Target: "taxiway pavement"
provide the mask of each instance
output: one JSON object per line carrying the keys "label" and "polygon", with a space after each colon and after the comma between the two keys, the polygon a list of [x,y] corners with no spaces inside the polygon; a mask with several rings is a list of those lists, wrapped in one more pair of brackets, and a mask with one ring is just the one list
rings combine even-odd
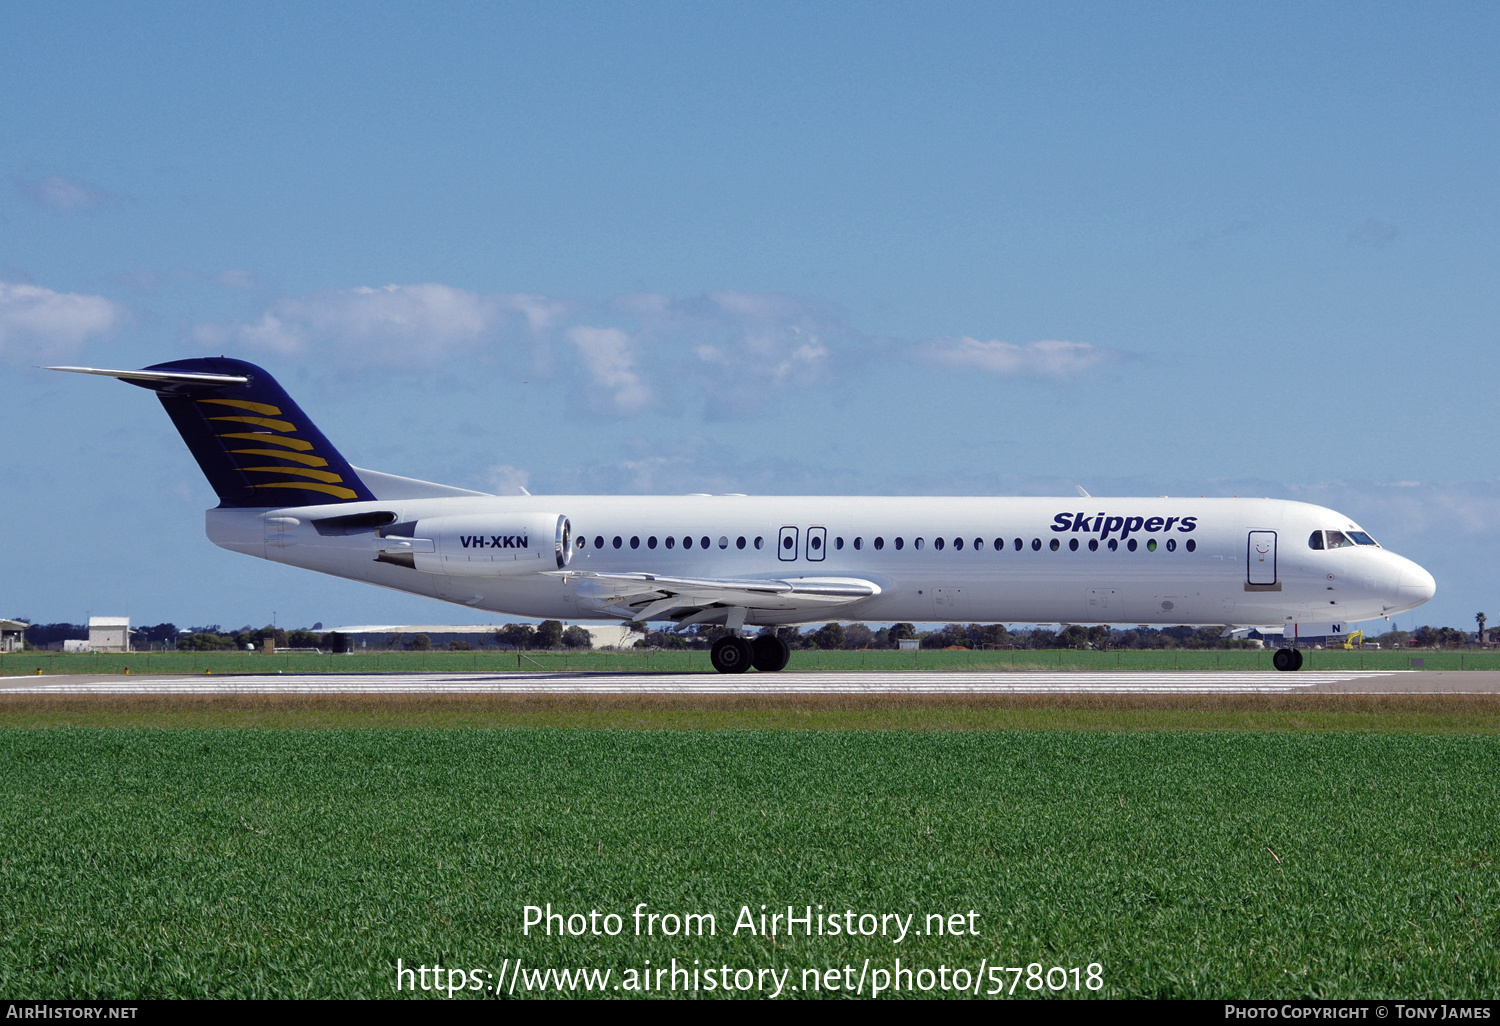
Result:
{"label": "taxiway pavement", "polygon": [[1500,695],[1500,671],[1255,671],[847,672],[787,672],[732,675],[709,673],[454,673],[352,674],[27,676],[0,678],[0,695],[116,696],[353,695],[894,695],[1194,695],[1295,694],[1429,694]]}

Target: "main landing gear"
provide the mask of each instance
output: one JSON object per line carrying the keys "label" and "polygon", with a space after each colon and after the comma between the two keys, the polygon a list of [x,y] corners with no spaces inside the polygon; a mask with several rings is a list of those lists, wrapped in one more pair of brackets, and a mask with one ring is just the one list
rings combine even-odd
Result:
{"label": "main landing gear", "polygon": [[761,636],[750,640],[733,635],[721,638],[713,644],[710,653],[711,663],[719,673],[744,673],[752,666],[763,672],[774,672],[782,670],[788,663],[790,656],[790,647],[784,640],[773,635]]}
{"label": "main landing gear", "polygon": [[1303,666],[1303,657],[1300,650],[1288,648],[1281,648],[1273,655],[1273,667],[1279,671],[1297,671]]}

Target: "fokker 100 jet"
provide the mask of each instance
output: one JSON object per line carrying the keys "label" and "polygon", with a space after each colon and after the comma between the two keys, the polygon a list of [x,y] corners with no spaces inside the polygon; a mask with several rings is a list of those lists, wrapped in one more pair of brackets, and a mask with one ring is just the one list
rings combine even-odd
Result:
{"label": "fokker 100 jet", "polygon": [[[50,369],[110,376],[154,391],[221,501],[205,515],[209,540],[232,551],[494,612],[534,618],[725,625],[730,633],[712,646],[712,664],[723,673],[784,669],[790,650],[773,632],[749,639],[747,628],[839,620],[1271,626],[1373,619],[1412,609],[1434,596],[1435,580],[1421,566],[1379,546],[1360,526],[1333,510],[1299,502],[1262,499],[968,497],[500,496],[352,467],[264,369],[236,359],[198,357],[127,371],[62,366]],[[1300,652],[1282,647],[1272,661],[1279,670],[1300,668]]]}

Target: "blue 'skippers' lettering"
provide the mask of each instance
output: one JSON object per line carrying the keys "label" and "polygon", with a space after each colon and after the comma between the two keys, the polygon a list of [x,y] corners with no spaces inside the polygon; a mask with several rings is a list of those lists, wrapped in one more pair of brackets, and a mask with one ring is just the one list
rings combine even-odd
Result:
{"label": "blue 'skippers' lettering", "polygon": [[1174,516],[1169,517],[1115,516],[1101,512],[1091,515],[1086,512],[1067,512],[1055,514],[1050,529],[1057,533],[1070,532],[1097,533],[1102,541],[1116,536],[1123,541],[1136,533],[1153,534],[1175,530],[1181,533],[1192,533],[1198,526],[1197,516],[1182,517]]}

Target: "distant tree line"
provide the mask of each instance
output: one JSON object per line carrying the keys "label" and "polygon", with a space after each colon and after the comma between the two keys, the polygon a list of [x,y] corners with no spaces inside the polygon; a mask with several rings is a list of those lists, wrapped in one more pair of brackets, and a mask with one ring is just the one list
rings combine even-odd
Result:
{"label": "distant tree line", "polygon": [[[816,628],[761,628],[760,634],[778,633],[795,650],[845,650],[898,648],[902,640],[915,639],[923,649],[1207,649],[1248,647],[1249,641],[1221,638],[1219,627],[1137,627],[1124,629],[1101,626],[1070,625],[1058,630],[1042,627],[1012,630],[1001,624],[947,624],[934,630],[918,631],[913,623],[897,623],[875,629],[864,623],[828,623]],[[280,629],[270,625],[227,630],[216,623],[180,629],[170,622],[132,630],[132,646],[138,649],[175,649],[189,651],[261,650],[267,637],[279,648],[320,648],[342,653],[355,647],[355,638],[335,632],[322,632],[320,623],[309,629]],[[494,629],[493,640],[480,647],[519,650],[581,649],[591,647],[590,632],[579,626],[565,626],[555,619],[535,624],[506,624]],[[1387,648],[1441,648],[1473,645],[1479,640],[1477,632],[1425,625],[1413,631],[1390,631],[1364,639]],[[696,625],[681,631],[639,630],[633,648],[705,650],[729,631],[721,626]],[[40,649],[67,640],[87,640],[88,626],[68,623],[31,624],[23,634],[27,647]],[[477,646],[461,640],[435,645],[427,634],[396,635],[385,647],[410,651],[471,650]]]}

